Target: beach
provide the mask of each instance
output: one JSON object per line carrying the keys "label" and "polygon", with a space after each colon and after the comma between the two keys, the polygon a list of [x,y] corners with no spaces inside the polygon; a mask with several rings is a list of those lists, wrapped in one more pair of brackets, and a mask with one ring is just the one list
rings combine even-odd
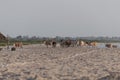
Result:
{"label": "beach", "polygon": [[106,48],[90,47],[86,46],[82,47],[74,47],[62,48],[58,46],[56,48],[48,47],[48,49],[45,45],[37,44],[34,44],[30,45],[26,45],[22,47],[24,48],[17,48],[16,51],[12,51],[10,50],[4,49],[1,51],[0,52],[0,80],[120,80],[120,48]]}

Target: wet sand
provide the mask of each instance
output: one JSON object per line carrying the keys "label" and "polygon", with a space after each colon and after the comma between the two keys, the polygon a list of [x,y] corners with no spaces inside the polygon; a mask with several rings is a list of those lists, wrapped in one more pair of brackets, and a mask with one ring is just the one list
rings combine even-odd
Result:
{"label": "wet sand", "polygon": [[24,48],[17,48],[16,51],[12,51],[4,49],[5,50],[0,51],[0,80],[120,80],[120,48],[107,48],[87,47],[78,47],[60,48],[62,47],[50,48],[52,47],[47,48],[43,45],[38,44],[34,45],[27,45],[22,47]]}

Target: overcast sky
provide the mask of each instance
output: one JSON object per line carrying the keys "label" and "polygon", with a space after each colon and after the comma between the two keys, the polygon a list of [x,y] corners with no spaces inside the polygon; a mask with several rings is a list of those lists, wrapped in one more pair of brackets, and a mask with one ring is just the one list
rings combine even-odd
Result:
{"label": "overcast sky", "polygon": [[13,36],[21,35],[38,36],[42,36],[40,37],[47,36],[53,37],[56,36],[69,36],[73,37],[80,36],[120,36],[120,0],[0,0],[0,32],[1,32],[6,35]]}

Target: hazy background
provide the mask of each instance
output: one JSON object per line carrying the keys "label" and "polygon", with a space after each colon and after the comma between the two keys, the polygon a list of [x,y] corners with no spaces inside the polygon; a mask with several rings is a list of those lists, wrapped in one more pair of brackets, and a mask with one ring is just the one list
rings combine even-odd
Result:
{"label": "hazy background", "polygon": [[59,36],[74,36],[72,37],[81,36],[120,36],[120,0],[0,0],[0,32],[1,32],[6,35],[13,36],[21,35],[38,36],[44,36],[48,37]]}

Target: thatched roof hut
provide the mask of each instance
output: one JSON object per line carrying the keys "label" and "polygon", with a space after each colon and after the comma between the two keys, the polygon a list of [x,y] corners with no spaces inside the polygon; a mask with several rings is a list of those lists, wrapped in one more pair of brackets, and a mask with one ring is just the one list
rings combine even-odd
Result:
{"label": "thatched roof hut", "polygon": [[8,40],[0,31],[0,40],[6,40],[4,41]]}
{"label": "thatched roof hut", "polygon": [[[8,46],[7,47],[8,50],[9,48],[9,41],[8,37],[7,37],[0,32],[0,42],[5,42],[4,43],[4,45]],[[3,43],[2,43],[2,44],[3,44]]]}

